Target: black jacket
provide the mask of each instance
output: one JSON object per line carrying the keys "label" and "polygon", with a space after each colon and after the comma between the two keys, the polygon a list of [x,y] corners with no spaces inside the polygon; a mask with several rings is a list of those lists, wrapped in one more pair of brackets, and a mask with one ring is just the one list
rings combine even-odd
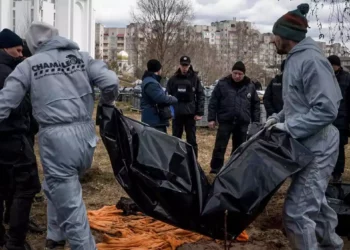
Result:
{"label": "black jacket", "polygon": [[178,99],[178,103],[173,105],[174,106],[175,118],[176,120],[176,116],[187,115],[193,115],[204,116],[204,104],[205,98],[204,93],[204,89],[198,76],[197,72],[194,72],[190,67],[190,69],[186,76],[181,73],[180,69],[170,78],[167,84],[167,90],[168,94],[174,96]]}
{"label": "black jacket", "polygon": [[237,83],[233,81],[232,76],[230,75],[226,77],[219,80],[212,93],[208,109],[208,120],[209,122],[218,120],[219,123],[228,122],[233,122],[235,121],[240,124],[248,124],[251,122],[260,122],[260,100],[257,93],[254,85],[248,77],[245,77],[242,82]]}
{"label": "black jacket", "polygon": [[[31,134],[31,129],[30,125],[31,123],[31,104],[30,99],[28,94],[18,107],[12,111],[9,117],[0,123],[0,135],[23,134]],[[13,58],[4,51],[0,50],[0,90],[4,87],[5,80],[22,60]]]}
{"label": "black jacket", "polygon": [[270,83],[267,87],[264,94],[263,101],[266,110],[266,114],[268,118],[270,116],[274,113],[279,113],[283,108],[282,88],[282,80],[283,76],[281,75],[276,75],[276,77],[272,79]]}
{"label": "black jacket", "polygon": [[339,130],[343,130],[347,131],[349,130],[350,104],[350,73],[345,71],[341,68],[338,72],[335,73],[338,82],[342,93],[343,99],[341,100],[340,105],[338,111],[338,115],[336,119],[333,123]]}

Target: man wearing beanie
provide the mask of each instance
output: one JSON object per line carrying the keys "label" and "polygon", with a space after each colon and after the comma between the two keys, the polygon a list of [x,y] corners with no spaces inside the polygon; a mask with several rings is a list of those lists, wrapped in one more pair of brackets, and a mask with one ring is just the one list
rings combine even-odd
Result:
{"label": "man wearing beanie", "polygon": [[[79,52],[79,46],[72,41],[60,36],[56,28],[48,24],[33,21],[26,35],[26,40],[29,50],[33,55],[19,64],[6,80],[5,86],[0,92],[0,122],[7,118],[12,110],[16,108],[29,91],[33,110],[33,116],[39,124],[38,144],[44,173],[44,182],[43,187],[47,200],[47,224],[46,249],[64,249],[67,239],[72,250],[96,250],[96,244],[89,225],[86,208],[82,196],[82,189],[78,178],[91,167],[93,156],[97,141],[95,123],[92,119],[94,104],[93,87],[98,87],[101,91],[100,104],[113,105],[118,93],[118,79],[115,73],[109,70],[104,62],[92,59],[87,52]],[[32,201],[33,197],[29,196],[21,199],[20,203],[23,216],[29,216],[29,211],[24,203],[27,199]],[[16,226],[21,224],[11,211],[10,220],[16,220]],[[7,241],[5,249],[23,249],[10,247]]]}
{"label": "man wearing beanie", "polygon": [[217,121],[219,124],[211,162],[211,173],[217,174],[224,163],[224,157],[228,142],[232,134],[232,150],[231,155],[245,140],[250,122],[260,122],[260,101],[254,85],[251,81],[245,74],[245,65],[240,60],[234,64],[231,74],[219,80],[212,93],[208,109],[208,120],[210,128],[215,128]]}
{"label": "man wearing beanie", "polygon": [[192,66],[190,57],[186,56],[182,56],[179,61],[179,68],[169,80],[167,84],[167,90],[169,94],[174,96],[178,99],[178,103],[174,107],[175,116],[172,122],[173,136],[181,138],[185,129],[186,141],[193,147],[196,157],[198,157],[198,147],[196,137],[196,121],[201,120],[204,113],[204,90],[197,72],[195,72]]}
{"label": "man wearing beanie", "polygon": [[340,88],[342,93],[343,98],[340,103],[337,117],[333,124],[339,131],[339,152],[338,159],[335,166],[334,170],[332,174],[333,178],[332,182],[336,183],[341,182],[341,177],[344,171],[345,163],[345,150],[344,146],[349,143],[348,142],[350,110],[350,76],[349,72],[344,71],[341,65],[341,62],[339,57],[335,55],[332,55],[327,58],[331,64],[333,68]]}
{"label": "man wearing beanie", "polygon": [[271,115],[275,113],[279,113],[283,108],[282,87],[282,83],[284,66],[285,60],[283,60],[281,64],[281,74],[276,75],[275,78],[272,79],[270,83],[267,87],[264,95],[263,100],[266,112],[267,118],[271,116]]}
{"label": "man wearing beanie", "polygon": [[[0,170],[1,168],[0,179],[0,246],[5,245],[7,250],[16,249],[30,249],[29,244],[25,241],[29,223],[29,216],[34,196],[40,191],[40,184],[35,156],[30,134],[31,106],[29,98],[27,98],[17,104],[15,109],[12,110],[8,118],[4,120],[0,123]],[[17,34],[7,29],[0,31],[0,89],[4,89],[5,81],[11,73],[24,59],[22,54],[23,48],[23,41]],[[9,224],[8,234],[6,235],[3,223]],[[6,212],[4,215],[4,204],[6,200]]]}
{"label": "man wearing beanie", "polygon": [[339,250],[343,248],[343,240],[334,232],[337,225],[337,213],[328,205],[325,193],[327,186],[337,160],[339,149],[339,132],[332,124],[337,117],[338,109],[342,96],[332,68],[320,47],[312,38],[306,37],[308,22],[305,16],[309,10],[309,4],[301,4],[294,10],[287,13],[277,20],[273,27],[274,42],[278,54],[288,54],[285,65],[283,77],[283,98],[284,104],[283,109],[280,113],[272,115],[267,121],[265,127],[271,129],[278,129],[284,131],[301,143],[312,152],[315,157],[312,163],[306,166],[299,172],[294,175],[289,189],[286,195],[283,214],[284,227],[292,248],[301,250],[310,249],[326,249]]}
{"label": "man wearing beanie", "polygon": [[141,105],[141,121],[162,132],[167,133],[167,128],[169,125],[169,120],[171,117],[170,105],[177,103],[177,99],[172,96],[167,96],[165,92],[160,84],[161,76],[161,63],[155,59],[150,59],[147,64],[147,69],[144,73],[142,80],[143,81],[141,86],[142,90]]}

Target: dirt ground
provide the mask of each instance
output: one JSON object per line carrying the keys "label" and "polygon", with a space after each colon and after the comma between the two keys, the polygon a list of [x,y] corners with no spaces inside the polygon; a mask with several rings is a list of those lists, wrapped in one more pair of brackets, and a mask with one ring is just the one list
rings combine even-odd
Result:
{"label": "dirt ground", "polygon": [[[248,243],[232,243],[230,249],[241,250],[239,249],[254,250],[273,250],[278,249],[285,250],[289,249],[287,240],[283,235],[281,231],[282,226],[281,215],[284,197],[284,195],[289,185],[288,180],[275,195],[266,207],[266,209],[248,229],[250,239]],[[114,178],[108,156],[101,139],[98,144],[95,152],[93,165],[91,169],[85,177],[82,184],[84,200],[87,207],[90,210],[98,209],[106,205],[115,205],[121,196],[125,196],[125,194]],[[205,172],[209,174],[209,165],[215,139],[215,132],[201,127],[197,132],[198,143],[199,147],[199,161]],[[222,245],[212,242],[205,241],[192,244],[183,245],[177,249],[181,250],[209,250],[224,249]],[[39,203],[35,203],[32,210],[32,218],[41,225],[46,225],[46,201]],[[45,235],[29,234],[29,240],[34,250],[40,250],[44,249]],[[129,107],[124,104],[118,104],[118,107],[122,108],[125,115],[138,119],[141,117],[137,112],[131,112]],[[347,167],[344,177],[344,181],[350,181],[350,168]],[[350,146],[347,149],[347,166],[350,166]],[[102,238],[100,233],[94,231],[97,243]],[[350,242],[344,238],[345,245],[344,249],[350,249]],[[230,152],[229,148],[226,152]],[[39,168],[41,172],[41,164]]]}

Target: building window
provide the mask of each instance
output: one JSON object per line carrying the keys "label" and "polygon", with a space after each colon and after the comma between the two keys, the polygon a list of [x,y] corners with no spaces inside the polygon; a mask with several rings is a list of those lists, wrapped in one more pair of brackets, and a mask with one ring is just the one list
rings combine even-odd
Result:
{"label": "building window", "polygon": [[13,7],[17,6],[16,5],[16,2],[14,0],[13,2]]}
{"label": "building window", "polygon": [[13,19],[15,19],[16,15],[16,11],[14,9],[13,11]]}
{"label": "building window", "polygon": [[34,20],[34,9],[31,9],[31,22],[35,21]]}
{"label": "building window", "polygon": [[32,6],[34,6],[34,0],[31,1]]}
{"label": "building window", "polygon": [[55,26],[56,15],[55,14],[57,13],[52,14],[54,15],[53,20],[53,26]]}

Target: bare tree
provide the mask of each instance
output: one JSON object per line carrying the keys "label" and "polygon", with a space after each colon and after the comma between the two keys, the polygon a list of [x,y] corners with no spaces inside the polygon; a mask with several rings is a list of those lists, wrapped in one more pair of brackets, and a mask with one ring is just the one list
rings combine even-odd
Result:
{"label": "bare tree", "polygon": [[195,70],[198,71],[200,77],[204,85],[210,85],[215,82],[215,80],[222,76],[223,71],[221,61],[217,53],[216,48],[210,45],[209,40],[205,38],[200,34],[196,34],[196,38],[191,39],[191,41],[188,45],[186,49],[186,55],[191,57],[192,64]]}
{"label": "bare tree", "polygon": [[[327,34],[324,34],[323,27],[326,26],[325,23],[328,23],[328,33],[329,43],[333,44],[339,38],[344,45],[350,41],[350,2],[347,0],[311,0],[311,14],[316,18],[318,27],[320,32],[319,37],[321,39],[325,38]],[[321,9],[329,9],[329,15],[326,21],[320,15]]]}
{"label": "bare tree", "polygon": [[173,70],[174,58],[178,58],[185,49],[188,43],[188,27],[190,22],[193,18],[193,9],[190,0],[138,0],[136,10],[131,13],[134,22],[139,25],[136,34],[134,34],[134,43],[137,48],[136,52],[137,56],[137,67],[143,67],[146,61],[152,58],[160,60],[162,62],[164,75],[168,75]]}

